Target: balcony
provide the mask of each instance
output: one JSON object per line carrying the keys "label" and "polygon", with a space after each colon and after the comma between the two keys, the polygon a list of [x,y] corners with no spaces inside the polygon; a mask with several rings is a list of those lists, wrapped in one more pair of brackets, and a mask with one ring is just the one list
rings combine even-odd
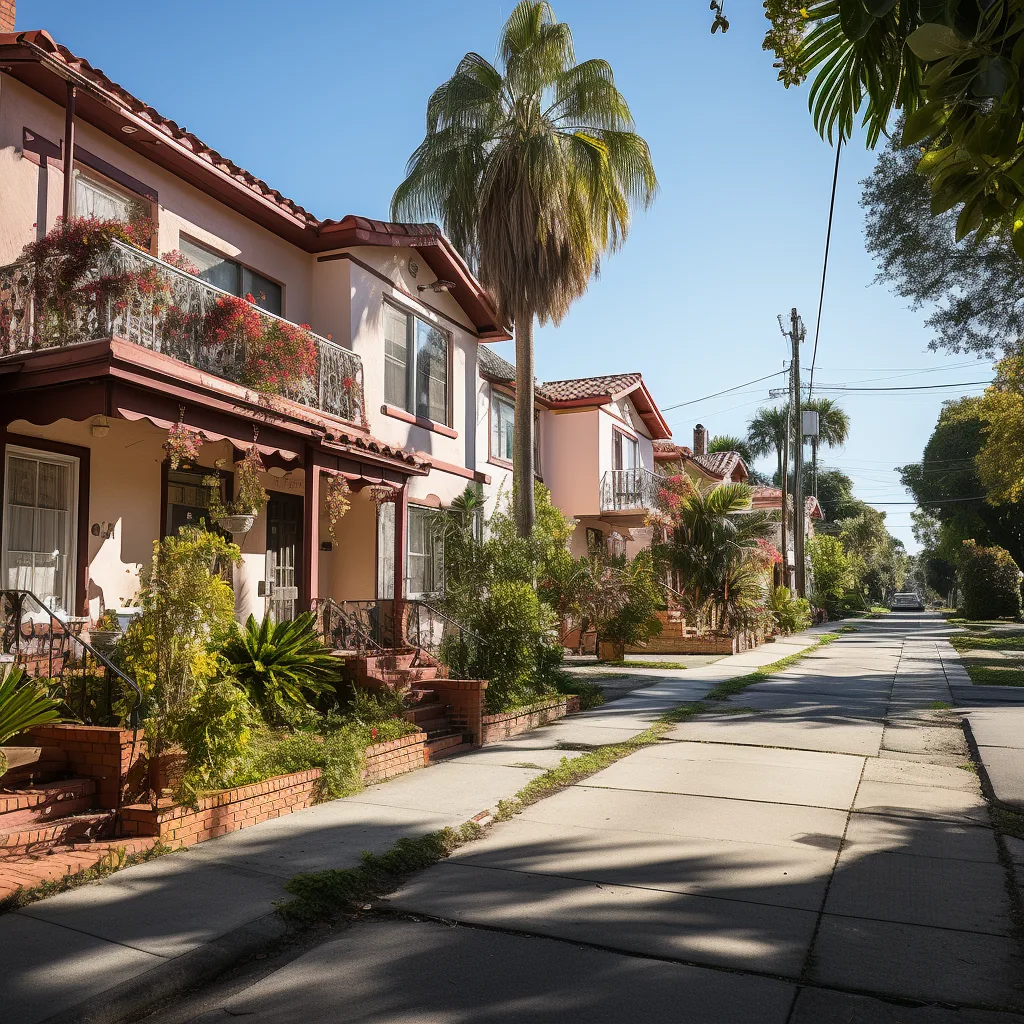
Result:
{"label": "balcony", "polygon": [[23,261],[0,268],[0,356],[50,349],[115,336],[224,379],[252,388],[263,395],[283,397],[359,425],[366,425],[361,357],[333,342],[209,284],[190,273],[115,239],[72,286],[54,287],[65,268]]}
{"label": "balcony", "polygon": [[655,508],[655,499],[662,484],[662,477],[644,468],[632,468],[605,472],[601,480],[601,512],[649,510]]}

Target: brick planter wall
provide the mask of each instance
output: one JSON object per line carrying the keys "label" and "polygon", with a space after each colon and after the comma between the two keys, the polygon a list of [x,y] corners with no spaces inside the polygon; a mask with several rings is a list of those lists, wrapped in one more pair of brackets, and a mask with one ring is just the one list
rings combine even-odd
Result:
{"label": "brick planter wall", "polygon": [[466,680],[437,679],[429,681],[429,688],[435,692],[443,705],[447,705],[447,712],[450,723],[455,729],[472,734],[472,742],[476,744],[483,742],[484,696],[488,684],[487,680]]}
{"label": "brick planter wall", "polygon": [[493,743],[530,730],[579,711],[579,699],[574,695],[545,702],[540,702],[529,707],[503,713],[483,716],[483,744]]}
{"label": "brick planter wall", "polygon": [[381,782],[424,766],[426,759],[424,748],[427,736],[423,731],[417,731],[401,738],[369,746],[366,750],[366,766],[363,773],[363,779],[368,784]]}
{"label": "brick planter wall", "polygon": [[34,727],[22,735],[37,745],[58,747],[67,754],[69,770],[75,774],[96,780],[96,806],[106,809],[116,809],[119,805],[122,782],[126,783],[144,769],[145,751],[143,731],[86,725],[59,724]]}
{"label": "brick planter wall", "polygon": [[276,777],[260,783],[227,790],[200,798],[197,809],[167,802],[155,809],[147,803],[124,807],[121,817],[122,832],[127,836],[156,836],[169,845],[187,847],[312,805],[320,770],[314,770]]}

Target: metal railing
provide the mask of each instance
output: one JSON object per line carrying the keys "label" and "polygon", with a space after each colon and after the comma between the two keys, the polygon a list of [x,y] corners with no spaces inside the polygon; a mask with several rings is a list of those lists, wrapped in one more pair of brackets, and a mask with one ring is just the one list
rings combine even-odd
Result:
{"label": "metal railing", "polygon": [[664,485],[663,478],[647,469],[639,468],[606,471],[601,479],[600,499],[602,511],[610,511],[654,509],[658,492]]}
{"label": "metal railing", "polygon": [[353,651],[359,654],[372,654],[395,647],[393,602],[385,600],[337,601],[330,598],[315,598],[312,603],[312,610],[315,616],[318,634],[325,645],[333,650],[344,651]]}
{"label": "metal railing", "polygon": [[[0,268],[0,355],[15,354],[115,336],[235,383],[250,384],[254,353],[246,342],[239,340],[214,341],[207,320],[223,300],[237,301],[237,297],[116,239],[85,280],[70,292],[41,303],[37,302],[36,265],[23,261]],[[309,373],[286,374],[273,393],[355,423],[365,424],[363,368],[360,356],[310,331],[316,355]],[[306,330],[256,306],[248,306],[266,329],[279,323],[291,331]]]}
{"label": "metal railing", "polygon": [[51,681],[52,692],[63,700],[67,713],[87,724],[138,726],[142,694],[139,685],[107,657],[79,635],[74,626],[62,621],[32,592],[21,590],[0,590],[0,656],[6,661],[22,667],[29,676]]}
{"label": "metal railing", "polygon": [[435,605],[422,600],[413,600],[406,603],[403,624],[403,632],[406,642],[424,652],[433,660],[453,671],[458,678],[470,678],[470,666],[473,662],[475,651],[488,646],[486,640],[440,609]]}

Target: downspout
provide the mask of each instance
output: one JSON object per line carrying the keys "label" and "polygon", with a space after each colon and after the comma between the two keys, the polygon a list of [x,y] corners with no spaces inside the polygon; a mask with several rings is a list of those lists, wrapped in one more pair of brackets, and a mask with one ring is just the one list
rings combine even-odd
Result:
{"label": "downspout", "polygon": [[65,110],[65,124],[63,146],[63,171],[64,175],[63,190],[62,221],[66,228],[70,218],[72,198],[74,155],[75,143],[74,136],[75,126],[74,121],[77,87],[69,80],[67,84],[67,92]]}

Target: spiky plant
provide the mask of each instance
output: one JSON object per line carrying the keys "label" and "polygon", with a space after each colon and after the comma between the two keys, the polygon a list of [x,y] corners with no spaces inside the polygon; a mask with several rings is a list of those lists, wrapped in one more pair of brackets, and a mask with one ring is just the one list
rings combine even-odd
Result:
{"label": "spiky plant", "polygon": [[[27,676],[22,668],[17,667],[4,672],[0,667],[0,744],[32,727],[61,721],[59,710],[61,699],[50,697],[43,683]],[[0,752],[0,777],[7,771],[7,758]]]}
{"label": "spiky plant", "polygon": [[[593,59],[576,64],[571,33],[567,24],[556,21],[549,3],[523,0],[513,10],[499,38],[497,67],[476,53],[465,54],[452,77],[437,88],[428,100],[426,136],[409,159],[406,177],[394,194],[391,211],[396,219],[438,220],[494,297],[501,320],[516,327],[516,401],[513,444],[514,479],[523,482],[533,481],[534,378],[533,321],[559,323],[599,269],[601,257],[619,247],[629,230],[632,210],[650,204],[658,186],[647,143],[634,132],[634,120],[605,60]],[[520,536],[528,536],[534,523],[534,492],[531,486],[515,487],[516,523]]]}
{"label": "spiky plant", "polygon": [[315,618],[312,612],[306,612],[291,621],[275,623],[268,613],[259,623],[251,614],[243,627],[237,629],[224,645],[223,654],[234,676],[247,693],[252,704],[258,708],[268,724],[278,724],[309,706],[310,701],[335,690],[331,682],[338,676],[339,663],[321,642],[315,631]]}

